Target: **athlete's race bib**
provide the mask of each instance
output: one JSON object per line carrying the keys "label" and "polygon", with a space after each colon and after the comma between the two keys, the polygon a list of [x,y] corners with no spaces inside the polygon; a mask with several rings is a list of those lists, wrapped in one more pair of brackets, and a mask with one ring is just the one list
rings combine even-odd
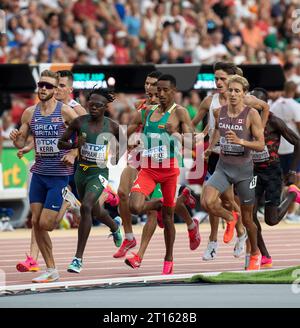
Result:
{"label": "athlete's race bib", "polygon": [[59,152],[60,151],[57,146],[59,138],[36,138],[35,141],[36,149],[36,153],[41,156],[56,156]]}
{"label": "athlete's race bib", "polygon": [[228,156],[243,156],[245,152],[244,146],[243,146],[236,144],[228,143],[225,137],[221,137],[220,140],[220,148],[223,155]]}
{"label": "athlete's race bib", "polygon": [[157,146],[143,151],[143,157],[150,157],[156,161],[158,161],[158,162],[168,158],[168,153],[166,145],[161,145],[163,146]]}
{"label": "athlete's race bib", "polygon": [[264,150],[260,152],[253,151],[252,154],[253,162],[257,163],[261,162],[265,162],[269,160],[270,156],[267,146],[265,146]]}
{"label": "athlete's race bib", "polygon": [[81,155],[82,159],[87,161],[96,163],[97,162],[103,162],[107,161],[108,155],[108,150],[107,145],[97,145],[89,143],[84,143],[81,148]]}

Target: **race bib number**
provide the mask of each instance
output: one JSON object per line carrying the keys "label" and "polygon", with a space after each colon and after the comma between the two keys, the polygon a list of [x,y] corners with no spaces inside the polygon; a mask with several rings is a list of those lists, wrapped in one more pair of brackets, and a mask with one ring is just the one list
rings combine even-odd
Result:
{"label": "race bib number", "polygon": [[250,183],[249,189],[250,187],[250,189],[254,189],[256,187],[257,183],[257,176],[254,176],[251,182]]}
{"label": "race bib number", "polygon": [[221,137],[220,140],[220,148],[223,155],[228,156],[243,156],[245,152],[244,146],[243,146],[236,144],[228,143],[225,137]]}
{"label": "race bib number", "polygon": [[107,161],[108,154],[107,149],[107,145],[98,145],[87,143],[85,143],[81,148],[81,158],[87,161],[96,163],[97,162],[103,162]]}
{"label": "race bib number", "polygon": [[163,146],[159,146],[148,149],[143,151],[143,157],[150,157],[156,161],[161,161],[168,158],[168,153],[167,148],[164,144]]}
{"label": "race bib number", "polygon": [[59,152],[60,151],[57,146],[59,138],[36,138],[35,141],[36,148],[36,152],[41,156],[50,156],[57,155]]}
{"label": "race bib number", "polygon": [[99,178],[100,182],[104,188],[106,188],[108,184],[108,180],[104,177],[101,175],[99,175]]}
{"label": "race bib number", "polygon": [[262,162],[268,161],[270,157],[269,152],[267,146],[265,146],[264,150],[260,152],[253,151],[252,154],[253,162],[257,163]]}

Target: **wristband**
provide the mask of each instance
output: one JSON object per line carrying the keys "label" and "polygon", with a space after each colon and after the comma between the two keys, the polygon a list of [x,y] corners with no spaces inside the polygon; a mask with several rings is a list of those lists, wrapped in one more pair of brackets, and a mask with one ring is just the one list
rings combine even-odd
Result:
{"label": "wristband", "polygon": [[296,175],[298,173],[296,171],[290,170],[289,170],[288,174]]}

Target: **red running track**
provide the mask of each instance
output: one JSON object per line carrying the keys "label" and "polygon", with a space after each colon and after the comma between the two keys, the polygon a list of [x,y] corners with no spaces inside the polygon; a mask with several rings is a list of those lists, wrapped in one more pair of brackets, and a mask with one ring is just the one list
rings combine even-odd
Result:
{"label": "red running track", "polygon": [[[84,268],[80,274],[73,274],[66,271],[76,249],[77,231],[58,232],[52,237],[55,260],[61,276],[60,281],[68,281],[113,278],[118,278],[157,275],[161,275],[164,253],[164,246],[163,231],[158,228],[145,255],[141,268],[134,270],[124,263],[124,258],[115,260],[112,256],[117,249],[113,244],[112,239],[107,239],[105,228],[97,229],[102,231],[100,235],[91,235],[87,245],[84,260]],[[193,252],[189,248],[187,233],[183,225],[177,226],[177,231],[174,249],[174,273],[178,274],[238,270],[243,270],[244,264],[244,257],[237,259],[233,257],[233,243],[229,245],[222,244],[222,228],[219,232],[219,248],[216,260],[208,262],[202,261],[202,256],[208,240],[208,225],[200,225],[202,241],[200,247]],[[283,223],[275,228],[267,228],[264,232],[265,240],[273,259],[273,268],[279,268],[300,265],[300,225],[287,226]],[[0,268],[6,273],[6,285],[25,284],[31,283],[31,279],[36,277],[39,273],[21,273],[16,271],[15,266],[17,261],[24,260],[24,255],[29,247],[30,232],[28,231],[18,237],[13,233],[0,233]],[[40,255],[40,264],[43,269],[45,266]],[[139,244],[140,233],[135,235]]]}

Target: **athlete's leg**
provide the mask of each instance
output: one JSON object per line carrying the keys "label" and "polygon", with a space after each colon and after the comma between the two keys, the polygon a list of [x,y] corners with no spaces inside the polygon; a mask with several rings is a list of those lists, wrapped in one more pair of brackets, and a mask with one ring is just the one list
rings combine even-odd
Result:
{"label": "athlete's leg", "polygon": [[[222,203],[223,207],[230,211],[234,211],[240,214],[240,209],[238,197],[235,197],[234,192],[233,186],[231,186],[220,196]],[[244,235],[245,234],[245,230],[241,220],[241,215],[239,215],[239,218],[237,222],[235,227],[237,234],[238,238]]]}
{"label": "athlete's leg", "polygon": [[92,210],[92,216],[104,224],[108,227],[109,227],[112,232],[114,232],[118,230],[118,226],[116,223],[109,214],[108,211],[103,208],[100,207],[100,203],[98,202],[97,201]]}
{"label": "athlete's leg", "polygon": [[265,244],[262,234],[262,231],[261,226],[259,220],[257,216],[258,205],[258,201],[256,200],[253,211],[253,220],[257,227],[257,241],[258,247],[260,251],[262,256],[270,257],[270,255]]}
{"label": "athlete's leg", "polygon": [[163,207],[162,211],[164,227],[164,234],[165,244],[166,248],[165,261],[169,262],[173,262],[173,249],[175,238],[176,230],[175,232],[174,217],[174,212],[176,203],[176,199],[177,179],[179,172],[179,170],[174,172],[174,175],[165,178],[161,183],[161,187],[163,198]]}
{"label": "athlete's leg", "polygon": [[203,208],[211,214],[219,218],[220,217],[224,218],[227,221],[233,221],[234,219],[232,212],[224,208],[220,199],[220,191],[211,185],[207,184],[203,187],[203,191],[201,197],[201,204]]}
{"label": "athlete's leg", "polygon": [[98,200],[97,195],[93,192],[86,192],[82,200],[82,203],[80,211],[81,213],[81,220],[78,229],[78,238],[76,254],[75,256],[80,259],[82,258],[90,232],[92,225],[92,209],[97,201]]}
{"label": "athlete's leg", "polygon": [[130,191],[137,176],[138,172],[136,169],[129,166],[127,166],[123,171],[121,176],[120,183],[118,190],[118,195],[120,199],[119,208],[119,212],[122,219],[123,224],[123,228],[126,236],[126,234],[133,234],[131,216],[131,214],[129,206],[129,197]]}
{"label": "athlete's leg", "polygon": [[129,199],[129,205],[130,211],[134,214],[143,214],[149,211],[154,210],[160,210],[162,205],[160,200],[155,199],[146,202],[146,197],[152,193],[157,183],[154,180],[154,176],[153,178],[152,173],[150,170],[142,169],[139,173],[136,180],[135,179],[134,185],[131,190],[131,193]]}
{"label": "athlete's leg", "polygon": [[[252,186],[253,177],[250,175],[250,178],[241,181],[236,184],[236,189],[240,200],[241,208],[242,221],[247,231],[248,236],[251,246],[251,255],[253,256],[258,254],[259,252],[257,244],[257,227],[253,220],[253,210],[255,202],[255,185]],[[250,171],[251,167],[249,167],[249,175]]]}
{"label": "athlete's leg", "polygon": [[191,216],[184,203],[186,199],[184,195],[182,193],[177,199],[175,209],[175,213],[182,218],[187,226],[189,226],[193,224],[193,220]]}
{"label": "athlete's leg", "polygon": [[143,259],[145,252],[152,237],[156,229],[157,223],[157,212],[155,211],[151,211],[147,213],[147,221],[143,228],[140,246],[137,255],[141,258],[139,259]]}
{"label": "athlete's leg", "polygon": [[53,255],[52,250],[52,244],[48,231],[52,231],[56,225],[56,224],[55,220],[57,216],[57,212],[56,211],[45,208],[42,211],[39,224],[39,232],[36,236],[38,245],[40,250],[42,254],[47,267],[48,268],[55,268],[55,264]]}
{"label": "athlete's leg", "polygon": [[35,235],[35,230],[33,226],[32,225],[31,233],[30,250],[30,256],[36,261],[37,261],[39,253],[39,250]]}

